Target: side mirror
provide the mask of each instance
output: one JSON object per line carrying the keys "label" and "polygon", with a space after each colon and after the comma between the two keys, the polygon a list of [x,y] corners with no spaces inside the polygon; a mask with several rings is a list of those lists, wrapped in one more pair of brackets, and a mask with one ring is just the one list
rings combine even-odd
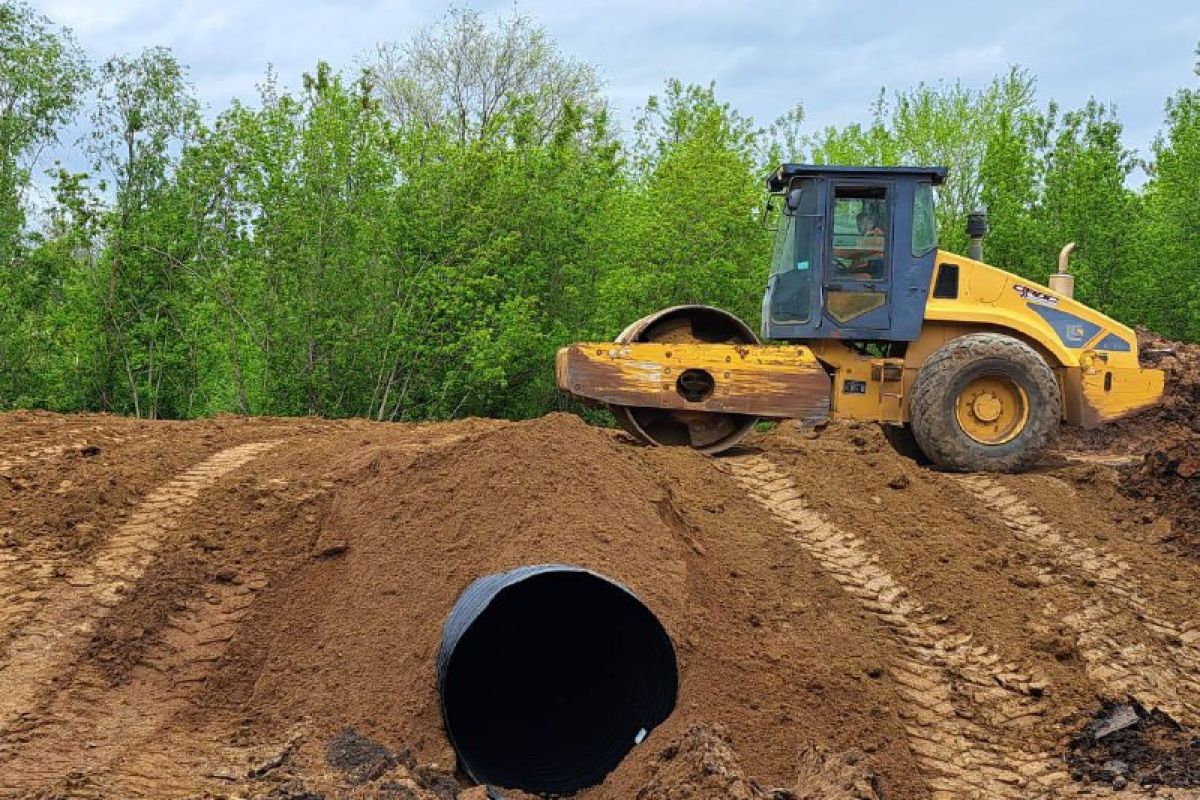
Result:
{"label": "side mirror", "polygon": [[772,215],[775,210],[775,205],[772,200],[773,196],[769,195],[766,200],[762,209],[759,219],[759,224],[762,229],[774,231],[776,229],[778,218]]}
{"label": "side mirror", "polygon": [[794,215],[799,207],[802,191],[799,187],[789,191],[786,196],[786,212],[790,215]]}

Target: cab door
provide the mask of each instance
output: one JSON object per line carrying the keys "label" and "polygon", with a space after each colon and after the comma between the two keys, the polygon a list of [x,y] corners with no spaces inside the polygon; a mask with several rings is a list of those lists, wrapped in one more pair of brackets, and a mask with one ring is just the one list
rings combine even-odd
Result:
{"label": "cab door", "polygon": [[890,303],[896,233],[893,206],[894,184],[890,181],[845,180],[834,182],[828,195],[826,240],[822,290],[822,312],[824,321],[835,329],[834,336],[849,338],[870,338],[872,332],[890,330],[892,321]]}
{"label": "cab door", "polygon": [[784,198],[784,205],[776,232],[771,269],[763,304],[763,338],[797,338],[810,336],[821,324],[820,293],[821,279],[821,250],[825,237],[825,209],[824,182],[816,178],[795,182]]}

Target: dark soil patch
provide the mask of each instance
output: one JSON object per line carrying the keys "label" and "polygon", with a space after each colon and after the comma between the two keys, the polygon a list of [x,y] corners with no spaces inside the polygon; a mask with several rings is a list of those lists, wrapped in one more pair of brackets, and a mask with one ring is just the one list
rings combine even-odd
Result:
{"label": "dark soil patch", "polygon": [[[345,728],[330,741],[327,750],[327,761],[329,765],[338,770],[348,774],[349,780],[356,784],[365,783],[378,777],[395,766],[401,760],[384,746],[359,733],[353,728]],[[407,762],[406,766],[411,769],[415,766],[411,754],[407,754]]]}
{"label": "dark soil patch", "polygon": [[1079,781],[1107,783],[1118,789],[1134,783],[1143,787],[1158,786],[1181,788],[1200,786],[1200,738],[1159,709],[1147,710],[1132,699],[1125,701],[1106,701],[1078,734],[1071,740],[1066,758],[1073,778]]}

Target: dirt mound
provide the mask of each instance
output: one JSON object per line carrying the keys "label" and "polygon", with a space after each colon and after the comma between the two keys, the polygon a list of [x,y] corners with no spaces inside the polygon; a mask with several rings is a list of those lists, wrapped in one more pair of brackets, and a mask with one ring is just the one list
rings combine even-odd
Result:
{"label": "dirt mound", "polygon": [[1111,470],[1082,481],[1076,467],[1054,467],[1024,476],[953,476],[924,469],[894,454],[875,426],[831,426],[821,432],[784,424],[723,458],[635,446],[623,435],[560,414],[521,423],[476,420],[428,425],[226,419],[187,423],[148,423],[89,416],[0,415],[0,693],[0,798],[71,797],[478,800],[442,729],[434,667],[443,621],[461,591],[477,577],[532,563],[575,563],[628,585],[662,621],[676,648],[680,681],[676,710],[581,800],[855,797],[924,800],[937,792],[1011,800],[1071,793],[1059,756],[1083,709],[1126,694],[1194,728],[1200,696],[1195,564],[1162,552],[1163,522],[1141,523],[1155,506],[1121,494]]}
{"label": "dirt mound", "polygon": [[1195,434],[1169,443],[1148,452],[1142,464],[1126,476],[1122,486],[1124,492],[1147,503],[1159,514],[1169,517],[1173,523],[1171,533],[1163,539],[1193,557],[1200,558],[1200,434]]}
{"label": "dirt mound", "polygon": [[728,730],[724,726],[699,723],[689,728],[680,739],[662,750],[651,768],[649,781],[633,795],[636,800],[882,800],[875,776],[855,765],[861,763],[858,753],[835,758],[811,749],[801,755],[799,774],[787,787],[764,788],[759,782],[745,775]]}
{"label": "dirt mound", "polygon": [[[818,633],[780,626],[788,616],[784,576],[799,568],[815,598],[837,590],[786,550],[732,482],[694,475],[709,463],[694,453],[645,450],[629,446],[620,434],[587,426],[571,415],[554,415],[414,451],[385,446],[362,448],[337,477],[339,489],[321,520],[313,552],[326,552],[325,542],[338,541],[337,555],[314,558],[280,591],[278,609],[250,639],[269,643],[249,685],[219,685],[220,693],[243,693],[260,729],[272,730],[310,720],[327,735],[349,721],[381,740],[411,745],[424,762],[453,762],[443,736],[432,673],[443,618],[463,588],[477,577],[530,563],[573,563],[607,575],[632,588],[659,617],[676,643],[682,676],[677,714],[626,761],[626,786],[640,782],[660,735],[677,735],[699,709],[732,727],[756,773],[782,783],[814,729],[845,735],[898,724],[875,719],[876,709],[889,704],[886,685],[877,700],[871,686],[859,686],[868,661],[881,659],[858,626]],[[898,753],[888,751],[873,758],[902,786],[908,781]],[[856,685],[857,702],[832,692],[849,681]],[[799,723],[779,728],[781,718]]]}
{"label": "dirt mound", "polygon": [[327,744],[324,762],[305,760],[291,745],[269,755],[246,773],[243,791],[255,800],[326,800],[333,797],[342,800],[458,800],[462,787],[456,778],[443,770],[418,767],[410,750],[394,752],[351,728],[345,728]]}
{"label": "dirt mound", "polygon": [[650,779],[636,794],[637,800],[713,800],[723,797],[732,800],[762,800],[770,795],[745,776],[737,756],[733,750],[730,736],[725,729],[697,724],[686,731],[680,740],[663,749],[652,766]]}
{"label": "dirt mound", "polygon": [[1144,458],[1125,467],[1122,488],[1126,495],[1146,502],[1153,510],[1148,513],[1171,520],[1174,528],[1163,540],[1190,556],[1200,556],[1200,443],[1200,345],[1167,340],[1141,328],[1138,333],[1141,360],[1144,366],[1162,368],[1166,374],[1166,390],[1161,404],[1133,416],[1090,431],[1074,428],[1064,429],[1060,446],[1068,450],[1101,452]]}
{"label": "dirt mound", "polygon": [[1071,742],[1067,762],[1076,780],[1111,784],[1117,790],[1131,784],[1143,787],[1200,787],[1200,738],[1185,731],[1179,723],[1159,709],[1148,710],[1135,701],[1106,701]]}
{"label": "dirt mound", "polygon": [[1117,423],[1117,427],[1108,434],[1110,443],[1119,442],[1127,451],[1145,453],[1142,465],[1126,474],[1122,489],[1130,496],[1145,500],[1154,507],[1156,513],[1171,519],[1174,528],[1165,540],[1194,558],[1200,556],[1200,345],[1169,341],[1145,332],[1138,332],[1144,360],[1167,371],[1167,389],[1162,405],[1130,420]]}

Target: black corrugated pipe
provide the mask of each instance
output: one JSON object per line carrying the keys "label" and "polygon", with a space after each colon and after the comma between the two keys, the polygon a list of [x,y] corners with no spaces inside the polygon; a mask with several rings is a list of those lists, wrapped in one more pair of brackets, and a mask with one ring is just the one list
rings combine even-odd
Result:
{"label": "black corrugated pipe", "polygon": [[569,793],[600,782],[647,733],[670,715],[676,700],[678,677],[674,649],[661,623],[628,588],[599,574],[574,566],[552,564],[523,567],[477,579],[461,594],[445,623],[436,667],[444,724],[464,771],[480,783],[540,793]]}

